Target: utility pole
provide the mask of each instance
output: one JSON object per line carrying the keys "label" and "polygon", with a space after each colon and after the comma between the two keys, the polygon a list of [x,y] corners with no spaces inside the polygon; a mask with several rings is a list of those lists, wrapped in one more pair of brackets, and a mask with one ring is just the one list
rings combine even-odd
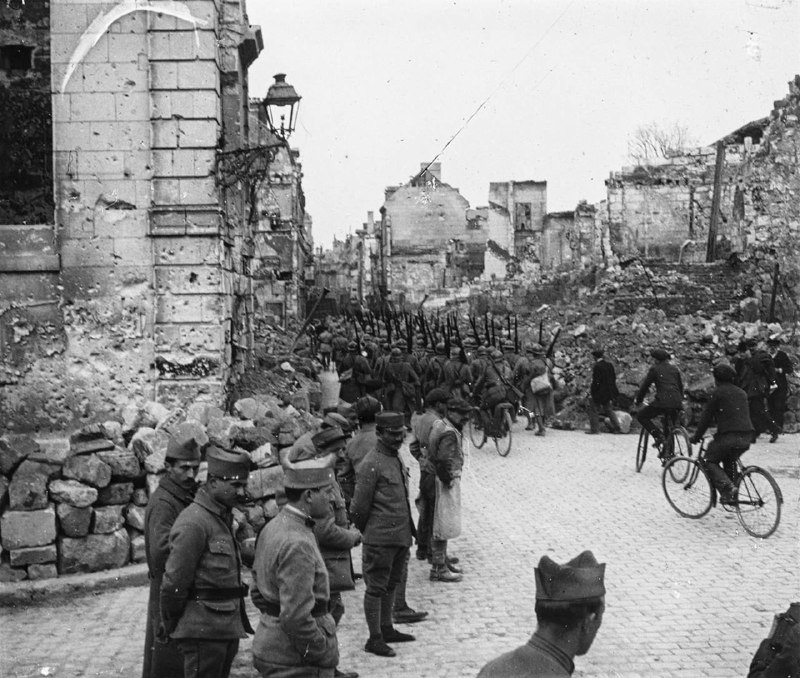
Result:
{"label": "utility pole", "polygon": [[706,262],[710,263],[715,260],[716,250],[716,241],[719,219],[721,196],[721,191],[722,173],[724,162],[725,149],[724,142],[720,140],[716,145],[716,158],[713,195],[712,200],[711,217],[709,227],[706,257]]}

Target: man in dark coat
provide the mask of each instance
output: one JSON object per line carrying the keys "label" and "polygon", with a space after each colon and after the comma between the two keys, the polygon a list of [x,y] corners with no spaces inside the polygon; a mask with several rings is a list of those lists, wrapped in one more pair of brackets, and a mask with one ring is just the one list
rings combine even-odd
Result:
{"label": "man in dark coat", "polygon": [[399,348],[392,348],[389,362],[384,371],[384,406],[387,411],[404,412],[406,425],[410,427],[411,414],[416,407],[416,395],[420,384],[418,376],[411,367],[409,363],[403,361],[402,353]]}
{"label": "man in dark coat", "polygon": [[450,358],[444,365],[443,372],[444,382],[443,387],[447,390],[450,397],[467,399],[470,394],[471,376],[469,368],[461,359],[461,349],[455,345],[451,345]]}
{"label": "man in dark coat", "polygon": [[793,364],[786,352],[780,349],[780,340],[777,336],[769,337],[767,342],[768,352],[773,361],[775,372],[775,382],[777,386],[768,396],[768,407],[770,415],[777,426],[782,430],[784,423],[784,416],[787,408],[788,386],[787,375],[793,374]]}
{"label": "man in dark coat", "polygon": [[348,353],[338,362],[338,371],[341,383],[340,399],[348,403],[352,403],[360,397],[366,395],[366,388],[371,376],[371,369],[366,358],[360,354],[357,342],[351,341],[348,345]]}
{"label": "man in dark coat", "polygon": [[760,347],[757,339],[751,339],[739,344],[740,356],[737,366],[737,383],[746,392],[749,406],[750,417],[755,429],[755,438],[768,430],[771,434],[770,443],[777,441],[780,429],[771,417],[767,407],[767,396],[777,388],[775,369],[772,359],[768,353]]}
{"label": "man in dark coat", "polygon": [[604,350],[596,347],[591,353],[595,359],[590,390],[590,396],[588,400],[590,429],[587,433],[596,434],[600,432],[599,419],[600,414],[608,418],[613,432],[618,433],[621,429],[616,414],[613,408],[613,402],[618,396],[614,366],[604,358]]}
{"label": "man in dark coat", "polygon": [[585,551],[562,566],[546,556],[542,557],[535,571],[537,628],[528,643],[489,662],[478,674],[479,678],[570,677],[574,670],[574,657],[587,654],[601,625],[605,607],[604,564],[598,564],[591,551]]}
{"label": "man in dark coat", "polygon": [[163,633],[175,640],[184,658],[185,676],[212,676],[216,678],[228,678],[233,660],[238,650],[239,640],[252,631],[246,616],[243,597],[248,593],[241,579],[241,558],[238,544],[232,530],[232,509],[245,501],[250,462],[248,454],[228,452],[211,445],[205,454],[208,465],[208,481],[198,491],[191,505],[178,516],[170,533],[170,553],[166,563],[160,598]]}
{"label": "man in dark coat", "polygon": [[183,678],[183,658],[174,642],[155,642],[155,635],[160,625],[160,589],[169,552],[169,533],[178,516],[193,500],[196,489],[196,476],[201,459],[202,448],[208,441],[207,437],[200,441],[198,433],[203,433],[196,425],[185,423],[177,426],[168,443],[165,462],[166,472],[155,491],[150,497],[145,514],[144,537],[150,587],[148,606],[142,678]]}
{"label": "man in dark coat", "polygon": [[661,450],[664,442],[663,432],[653,420],[656,416],[663,416],[676,417],[682,408],[683,394],[683,386],[682,377],[678,368],[670,362],[670,355],[665,349],[655,348],[650,351],[650,356],[656,361],[650,368],[635,397],[636,406],[641,404],[651,385],[655,385],[656,395],[652,402],[639,410],[636,417],[643,427],[647,429],[653,439],[656,446]]}
{"label": "man in dark coat", "polygon": [[713,440],[707,447],[703,463],[710,479],[720,494],[722,503],[732,504],[735,500],[735,487],[732,481],[732,475],[735,468],[736,461],[750,446],[754,429],[750,419],[747,395],[741,388],[735,386],[736,374],[733,368],[725,364],[714,366],[715,389],[705,407],[691,442],[699,443],[707,429],[712,423],[716,423],[716,432]]}
{"label": "man in dark coat", "polygon": [[362,571],[365,584],[364,609],[369,635],[364,650],[380,656],[393,657],[396,653],[387,643],[413,641],[415,636],[397,631],[393,626],[393,609],[396,588],[402,577],[415,531],[409,501],[409,473],[398,453],[405,435],[404,415],[398,412],[382,412],[376,416],[377,445],[366,455],[357,470],[355,492],[350,507],[353,524],[363,534],[362,555]]}
{"label": "man in dark coat", "polygon": [[257,605],[262,613],[253,643],[253,663],[263,678],[289,678],[333,678],[339,659],[339,652],[335,621],[328,608],[330,592],[328,571],[313,531],[316,523],[330,517],[331,488],[334,481],[334,457],[293,459],[291,454],[284,464],[284,489],[287,502],[275,518],[269,522],[258,537],[253,573],[255,586],[258,593]]}

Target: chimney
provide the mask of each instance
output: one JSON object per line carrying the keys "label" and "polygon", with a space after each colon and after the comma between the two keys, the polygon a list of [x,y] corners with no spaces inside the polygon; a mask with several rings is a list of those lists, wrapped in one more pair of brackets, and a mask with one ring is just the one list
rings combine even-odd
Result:
{"label": "chimney", "polygon": [[427,171],[440,183],[442,182],[441,175],[441,162],[437,161],[429,164],[430,163],[424,162],[420,163],[420,171],[422,172],[427,166]]}

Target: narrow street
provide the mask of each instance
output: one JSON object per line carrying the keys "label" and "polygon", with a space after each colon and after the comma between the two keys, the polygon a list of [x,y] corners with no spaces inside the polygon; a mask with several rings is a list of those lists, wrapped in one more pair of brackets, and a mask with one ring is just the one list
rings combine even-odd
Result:
{"label": "narrow street", "polygon": [[[396,646],[397,657],[384,660],[362,651],[367,632],[361,608],[363,584],[344,598],[347,610],[340,629],[341,667],[370,677],[473,677],[487,660],[526,641],[535,626],[533,568],[544,553],[561,562],[588,548],[606,564],[607,607],[603,624],[588,655],[576,659],[576,676],[743,676],[761,639],[768,633],[773,616],[799,597],[797,536],[800,530],[798,506],[800,465],[796,436],[785,436],[772,446],[762,439],[746,454],[746,461],[764,466],[774,474],[784,494],[783,518],[776,534],[762,542],[745,534],[735,517],[717,508],[700,521],[682,519],[668,506],[660,487],[660,467],[649,458],[640,475],[634,472],[636,435],[586,437],[582,432],[550,431],[545,438],[534,437],[516,424],[513,452],[503,460],[490,446],[469,452],[463,487],[463,536],[452,542],[451,552],[461,558],[466,574],[462,584],[431,584],[427,565],[412,558],[408,592],[409,604],[430,612],[430,620],[403,629],[417,634],[417,642]],[[147,592],[142,586],[2,612],[0,675],[11,678],[137,676],[140,671]],[[249,641],[242,642],[233,676],[256,676],[250,664]]]}

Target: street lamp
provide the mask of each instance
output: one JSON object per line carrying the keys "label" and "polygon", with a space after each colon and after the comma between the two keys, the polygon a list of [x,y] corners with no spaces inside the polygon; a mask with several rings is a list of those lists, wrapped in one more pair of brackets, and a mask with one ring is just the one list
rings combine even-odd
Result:
{"label": "street lamp", "polygon": [[[266,97],[263,101],[263,105],[266,112],[267,121],[272,132],[285,140],[294,130],[297,118],[301,96],[297,94],[293,86],[286,82],[286,74],[280,73],[274,75],[275,81],[269,88]],[[288,121],[285,119],[288,112]]]}

